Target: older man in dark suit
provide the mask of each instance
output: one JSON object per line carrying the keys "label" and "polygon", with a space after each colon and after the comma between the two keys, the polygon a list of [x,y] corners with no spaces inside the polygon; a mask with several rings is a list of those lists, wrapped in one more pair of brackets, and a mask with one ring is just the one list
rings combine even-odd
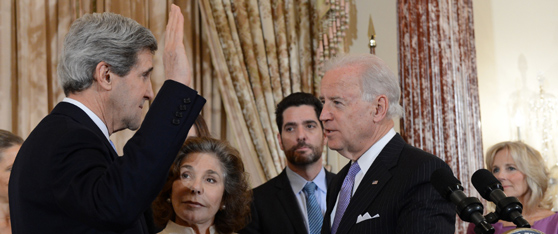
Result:
{"label": "older man in dark suit", "polygon": [[[156,40],[150,31],[133,20],[111,13],[85,15],[73,23],[64,43],[64,48],[58,68],[60,82],[67,97],[61,102],[34,129],[20,150],[11,175],[9,193],[13,233],[147,233],[147,226],[143,213],[147,210],[165,182],[169,168],[205,102],[203,98],[187,86],[191,83],[191,74],[183,43],[183,17],[178,7],[173,5],[167,27],[164,59],[166,81],[153,102],[142,124],[141,117],[145,102],[154,98],[150,78],[153,68],[152,61],[153,53],[157,48]],[[138,130],[124,147],[122,156],[118,156],[109,139],[110,134],[125,129]]]}
{"label": "older man in dark suit", "polygon": [[320,118],[323,123],[329,147],[351,160],[336,176],[329,187],[327,202],[328,206],[323,225],[322,233],[344,234],[349,233],[361,234],[372,233],[414,233],[445,234],[454,233],[455,212],[450,203],[442,198],[429,183],[430,175],[438,168],[450,168],[447,164],[435,156],[406,144],[393,128],[394,124],[393,118],[401,115],[403,109],[399,104],[400,90],[397,79],[384,62],[375,55],[365,55],[347,56],[336,59],[328,65],[322,81],[320,98],[324,105]]}
{"label": "older man in dark suit", "polygon": [[334,174],[326,171],[322,165],[322,152],[326,141],[321,123],[318,119],[322,108],[321,102],[313,95],[306,93],[293,93],[282,100],[278,105],[276,111],[276,119],[279,130],[278,139],[287,159],[287,166],[281,174],[262,185],[254,189],[254,198],[251,212],[252,222],[243,230],[239,232],[243,234],[280,234],[289,233],[296,234],[319,233],[326,208],[326,197],[327,187]]}

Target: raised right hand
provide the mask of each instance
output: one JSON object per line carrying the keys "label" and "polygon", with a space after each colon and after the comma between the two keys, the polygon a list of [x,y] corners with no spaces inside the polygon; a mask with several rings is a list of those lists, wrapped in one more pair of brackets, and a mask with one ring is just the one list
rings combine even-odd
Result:
{"label": "raised right hand", "polygon": [[184,18],[179,7],[173,4],[172,4],[168,22],[165,34],[165,44],[163,57],[163,61],[166,79],[174,80],[191,87],[192,77],[192,73],[188,58],[186,55],[183,39],[184,23]]}

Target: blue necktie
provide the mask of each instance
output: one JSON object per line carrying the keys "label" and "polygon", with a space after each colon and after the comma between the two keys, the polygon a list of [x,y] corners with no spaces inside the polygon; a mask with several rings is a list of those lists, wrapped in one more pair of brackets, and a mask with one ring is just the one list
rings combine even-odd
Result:
{"label": "blue necktie", "polygon": [[323,221],[323,216],[319,205],[316,198],[315,193],[317,189],[317,185],[313,182],[308,182],[303,189],[306,195],[306,204],[309,226],[309,234],[320,234]]}
{"label": "blue necktie", "polygon": [[350,166],[349,171],[344,180],[339,194],[339,198],[336,211],[334,220],[331,231],[332,234],[335,234],[342,218],[347,208],[351,198],[356,174],[361,170],[357,162],[355,162]]}

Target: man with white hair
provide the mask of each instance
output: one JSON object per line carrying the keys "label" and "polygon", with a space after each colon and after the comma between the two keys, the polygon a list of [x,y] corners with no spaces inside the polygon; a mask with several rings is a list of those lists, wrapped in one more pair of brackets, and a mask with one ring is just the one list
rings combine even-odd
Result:
{"label": "man with white hair", "polygon": [[402,108],[399,103],[400,90],[397,78],[382,60],[372,54],[350,55],[334,59],[326,68],[326,73],[322,80],[320,100],[324,103],[320,118],[323,123],[329,147],[351,160],[337,175],[328,188],[327,199],[327,209],[322,227],[322,233],[344,234],[349,233],[361,234],[372,233],[438,233],[443,234],[454,233],[455,212],[451,203],[443,199],[430,184],[430,175],[438,168],[450,168],[447,164],[437,157],[407,144],[393,129],[394,123],[393,119],[402,115]]}

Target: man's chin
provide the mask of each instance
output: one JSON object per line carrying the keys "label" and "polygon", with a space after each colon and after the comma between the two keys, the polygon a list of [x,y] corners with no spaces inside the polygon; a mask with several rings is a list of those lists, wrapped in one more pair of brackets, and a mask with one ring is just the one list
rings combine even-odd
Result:
{"label": "man's chin", "polygon": [[331,141],[328,139],[328,143],[327,146],[330,150],[334,150],[337,151],[342,149],[343,147],[339,142]]}
{"label": "man's chin", "polygon": [[299,166],[306,166],[311,164],[315,162],[313,162],[308,160],[305,160],[303,161],[298,160],[296,161],[292,164]]}
{"label": "man's chin", "polygon": [[130,131],[135,131],[139,129],[141,125],[141,124],[138,120],[137,124],[136,122],[132,123],[130,123],[127,125],[127,129],[132,130]]}
{"label": "man's chin", "polygon": [[313,158],[313,157],[308,155],[304,156],[298,156],[296,157],[293,164],[302,166],[305,165],[309,165],[314,163],[318,161],[320,157]]}

